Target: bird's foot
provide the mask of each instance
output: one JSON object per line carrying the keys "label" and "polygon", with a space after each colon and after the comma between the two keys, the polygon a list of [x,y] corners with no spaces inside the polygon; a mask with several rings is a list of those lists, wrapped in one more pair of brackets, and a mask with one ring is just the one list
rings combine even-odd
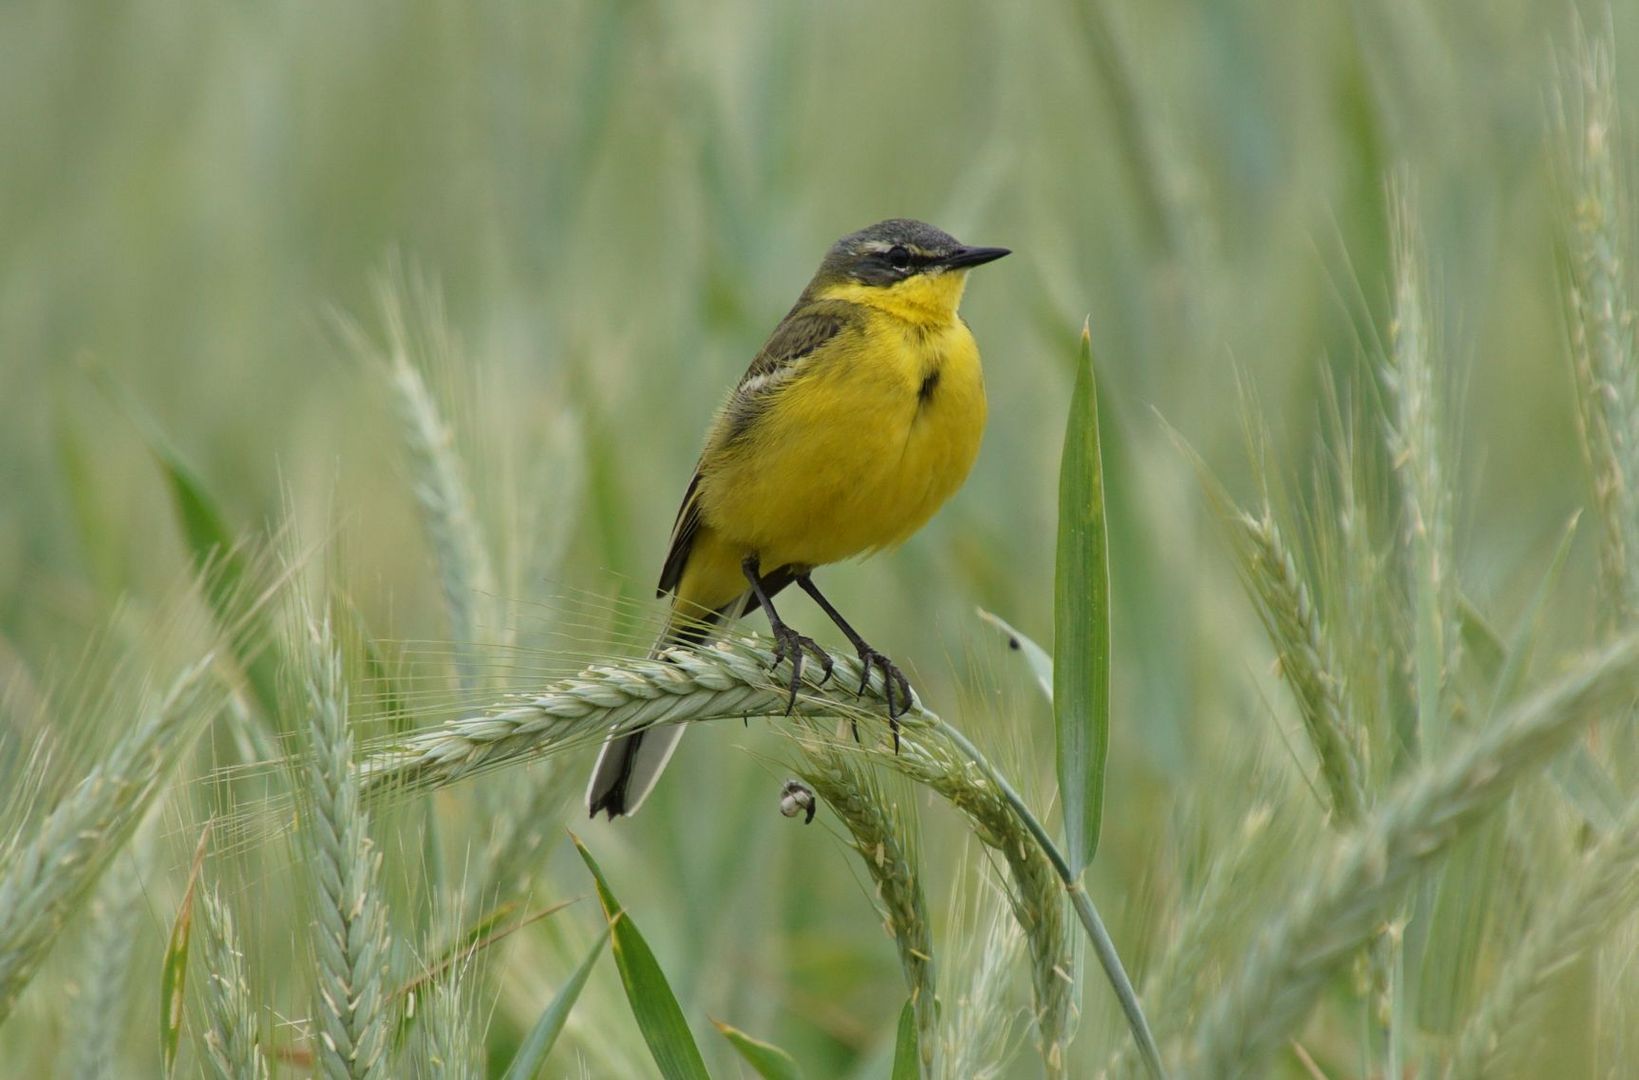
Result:
{"label": "bird's foot", "polygon": [[868,687],[873,666],[883,674],[883,693],[888,706],[888,716],[895,754],[900,750],[900,731],[899,718],[909,710],[912,698],[908,680],[901,670],[886,656],[868,645],[862,644],[859,649],[859,656],[862,672],[862,680],[857,692],[862,696]]}
{"label": "bird's foot", "polygon": [[791,672],[788,685],[789,697],[786,715],[790,715],[794,708],[801,681],[805,652],[809,653],[822,665],[824,673],[817,685],[823,686],[833,675],[834,664],[830,654],[813,639],[798,633],[782,623],[776,623],[770,627],[776,642],[773,657],[773,667],[777,667],[782,661],[790,660]]}

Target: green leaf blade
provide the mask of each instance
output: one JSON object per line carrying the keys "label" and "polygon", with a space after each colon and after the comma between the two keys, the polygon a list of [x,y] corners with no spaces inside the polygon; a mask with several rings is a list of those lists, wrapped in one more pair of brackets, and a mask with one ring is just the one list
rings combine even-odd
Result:
{"label": "green leaf blade", "polygon": [[187,970],[193,925],[194,899],[206,851],[210,828],[208,824],[197,844],[177,916],[169,934],[161,971],[161,991],[160,1040],[166,1076],[172,1073],[179,1050],[185,1011]]}
{"label": "green leaf blade", "polygon": [[742,1030],[721,1021],[712,1021],[716,1027],[763,1080],[802,1080],[803,1074],[793,1057],[782,1048],[755,1038]]}
{"label": "green leaf blade", "polygon": [[891,1080],[920,1080],[919,1041],[913,1003],[908,999],[899,1017],[895,1053],[891,1073]]}
{"label": "green leaf blade", "polygon": [[1067,860],[1077,876],[1091,862],[1099,842],[1110,711],[1110,584],[1102,459],[1090,331],[1084,324],[1061,461],[1055,579],[1053,688],[1058,778],[1064,814]]}
{"label": "green leaf blade", "polygon": [[1020,654],[1049,704],[1054,700],[1054,659],[1035,641],[1015,628],[998,615],[981,608],[977,612],[981,619],[995,628],[1006,638],[1010,650]]}
{"label": "green leaf blade", "polygon": [[572,837],[577,850],[591,873],[612,934],[612,948],[621,980],[636,1020],[660,1073],[668,1080],[711,1080],[680,1006],[650,948],[632,920],[623,911],[593,857],[578,837]]}
{"label": "green leaf blade", "polygon": [[504,1080],[531,1080],[539,1074],[581,992],[610,937],[611,931],[607,927],[580,965],[560,989],[547,1008],[532,1027],[504,1075]]}
{"label": "green leaf blade", "polygon": [[230,641],[255,703],[275,722],[281,715],[278,694],[279,660],[266,648],[256,648],[256,643],[277,641],[278,637],[260,616],[257,634],[247,633],[241,626],[244,588],[253,569],[227,524],[227,517],[201,477],[167,435],[163,427],[126,388],[105,371],[97,371],[98,383],[136,428],[162,474],[179,531],[197,569],[205,574],[207,602]]}

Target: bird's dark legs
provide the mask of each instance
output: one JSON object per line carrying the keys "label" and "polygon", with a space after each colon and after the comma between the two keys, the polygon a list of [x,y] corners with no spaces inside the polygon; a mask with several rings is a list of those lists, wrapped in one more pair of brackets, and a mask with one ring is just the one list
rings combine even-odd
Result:
{"label": "bird's dark legs", "polygon": [[904,674],[888,657],[871,647],[820,592],[808,573],[803,573],[796,578],[797,583],[823,610],[856,648],[862,666],[862,681],[857,693],[863,693],[868,684],[872,666],[882,671],[884,695],[887,699],[889,720],[896,754],[899,748],[899,729],[898,718],[909,709],[911,701],[910,685]]}
{"label": "bird's dark legs", "polygon": [[814,640],[795,632],[780,619],[763,584],[758,557],[754,553],[743,560],[742,569],[758,602],[766,613],[775,642],[774,662],[776,666],[781,660],[789,659],[791,663],[787,716],[794,707],[800,683],[805,650],[812,654],[823,666],[824,672],[821,685],[832,676],[834,666],[829,654]]}

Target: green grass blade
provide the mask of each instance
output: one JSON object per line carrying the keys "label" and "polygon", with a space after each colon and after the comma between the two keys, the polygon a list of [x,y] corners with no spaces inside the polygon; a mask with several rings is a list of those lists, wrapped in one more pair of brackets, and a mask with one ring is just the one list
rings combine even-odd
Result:
{"label": "green grass blade", "polygon": [[372,633],[363,615],[349,598],[338,597],[351,624],[354,638],[361,646],[367,675],[374,690],[374,709],[396,734],[407,729],[412,722],[412,714],[406,700],[401,657],[389,654],[383,647],[383,643]]}
{"label": "green grass blade", "polygon": [[772,1044],[756,1039],[740,1029],[720,1021],[712,1022],[763,1080],[801,1080],[803,1074],[793,1057],[786,1051]]}
{"label": "green grass blade", "polygon": [[580,839],[571,834],[576,848],[594,878],[600,901],[612,932],[613,950],[622,982],[635,1018],[662,1076],[669,1080],[709,1080],[709,1074],[680,1007],[655,957],[633,921],[626,915],[613,894],[598,865]]}
{"label": "green grass blade", "polygon": [[1471,1006],[1479,970],[1477,962],[1491,918],[1507,838],[1502,821],[1491,820],[1478,827],[1474,834],[1458,842],[1441,874],[1431,911],[1429,931],[1418,977],[1416,1017],[1421,1028],[1431,1033],[1450,1034]]}
{"label": "green grass blade", "polygon": [[1062,883],[1127,1020],[1149,1075],[1157,1080],[1166,1077],[1158,1046],[1123,964],[1086,888],[1073,874],[1066,858],[1056,847],[1044,827],[1007,780],[960,730],[936,720],[940,732],[970,761],[996,790],[1039,847]]}
{"label": "green grass blade", "polygon": [[[1606,768],[1593,757],[1584,743],[1577,743],[1550,766],[1549,773],[1556,787],[1587,824],[1601,834],[1613,827],[1625,809],[1626,799]],[[1509,645],[1468,598],[1458,595],[1458,610],[1466,656],[1472,658],[1484,683],[1500,689],[1493,693],[1493,713],[1505,703],[1516,692],[1520,666],[1514,659]],[[1529,641],[1530,613],[1547,597],[1546,578],[1515,636],[1519,642]],[[1554,555],[1556,568],[1568,549],[1569,531]],[[1500,688],[1506,685],[1511,688],[1505,694]]]}
{"label": "green grass blade", "polygon": [[163,475],[179,530],[204,581],[206,597],[219,624],[227,636],[254,699],[266,717],[273,719],[282,716],[278,704],[278,661],[270,650],[276,634],[246,634],[242,626],[244,586],[252,568],[226,522],[226,516],[202,479],[142,404],[107,372],[96,372],[99,384],[135,426]]}
{"label": "green grass blade", "polygon": [[913,1004],[907,1001],[899,1017],[895,1053],[890,1080],[920,1080],[918,1036]]}
{"label": "green grass blade", "polygon": [[1058,776],[1066,833],[1066,852],[1072,871],[1078,876],[1096,852],[1101,824],[1104,774],[1108,743],[1110,656],[1110,583],[1096,386],[1090,332],[1084,324],[1061,462],[1055,592],[1054,702]]}
{"label": "green grass blade", "polygon": [[1010,650],[1020,653],[1049,703],[1054,700],[1054,666],[1052,656],[1035,641],[1019,631],[996,614],[981,608],[977,610],[980,618],[1001,632],[1006,638]]}
{"label": "green grass blade", "polygon": [[185,1013],[187,968],[193,923],[193,904],[210,830],[208,824],[198,842],[177,916],[171,929],[162,963],[161,988],[160,1041],[166,1076],[172,1072],[178,1052]]}
{"label": "green grass blade", "polygon": [[[1431,929],[1422,961],[1416,1016],[1425,1031],[1449,1034],[1468,1009],[1474,993],[1478,962],[1497,889],[1496,885],[1503,858],[1506,836],[1500,823],[1492,821],[1455,846],[1450,860],[1441,874],[1431,916]],[[1531,599],[1505,644],[1501,660],[1490,677],[1489,721],[1519,696],[1529,664],[1542,609],[1553,591],[1569,551],[1577,523],[1574,517],[1565,529]],[[1555,761],[1556,771],[1567,758]]]}
{"label": "green grass blade", "polygon": [[1580,736],[1595,716],[1609,716],[1613,707],[1631,701],[1639,675],[1639,635],[1632,635],[1592,655],[1482,729],[1467,733],[1446,758],[1421,765],[1379,802],[1370,820],[1315,853],[1317,872],[1284,908],[1273,913],[1236,972],[1221,982],[1214,1002],[1199,1015],[1184,1076],[1210,1077],[1264,1075],[1271,1056],[1292,1038],[1329,982],[1377,934],[1384,918],[1400,908],[1408,888],[1522,784],[1540,774],[1552,758]]}
{"label": "green grass blade", "polygon": [[1550,774],[1556,786],[1587,823],[1599,834],[1608,832],[1616,826],[1626,804],[1626,798],[1609,773],[1590,753],[1585,744],[1579,744],[1551,765]]}
{"label": "green grass blade", "polygon": [[420,993],[429,985],[442,979],[453,971],[457,971],[480,952],[494,945],[520,930],[560,911],[582,899],[578,897],[558,902],[530,913],[508,925],[503,925],[519,907],[517,901],[508,901],[477,921],[417,976],[399,988],[395,995],[401,998]]}
{"label": "green grass blade", "polygon": [[1576,532],[1577,517],[1573,517],[1566,527],[1534,594],[1507,644],[1504,661],[1497,675],[1489,711],[1494,715],[1518,696],[1532,654],[1541,614],[1548,598],[1553,594]]}
{"label": "green grass blade", "polygon": [[611,931],[606,928],[580,965],[560,989],[552,1001],[533,1026],[506,1071],[503,1080],[531,1080],[539,1074],[590,974],[610,937]]}
{"label": "green grass blade", "polygon": [[95,479],[91,451],[82,435],[74,412],[59,395],[56,401],[53,427],[57,464],[65,481],[61,488],[67,499],[75,532],[91,579],[105,595],[114,596],[120,592],[122,568],[120,547],[124,538],[102,501]]}
{"label": "green grass blade", "polygon": [[[118,852],[141,823],[177,761],[224,704],[219,681],[207,677],[214,665],[209,654],[180,671],[167,690],[143,688],[125,733],[41,821],[28,830],[9,837],[0,850],[0,1025],[5,1023],[57,937]],[[70,726],[81,718],[71,714],[63,718]]]}
{"label": "green grass blade", "polygon": [[1501,635],[1474,603],[1466,595],[1458,594],[1457,615],[1460,626],[1465,659],[1471,660],[1485,681],[1494,682],[1507,661],[1507,647]]}

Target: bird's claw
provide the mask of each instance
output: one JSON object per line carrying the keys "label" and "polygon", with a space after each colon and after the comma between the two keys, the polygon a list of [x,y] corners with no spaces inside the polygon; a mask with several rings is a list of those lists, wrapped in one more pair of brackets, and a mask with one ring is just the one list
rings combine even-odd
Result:
{"label": "bird's claw", "polygon": [[868,688],[873,665],[883,674],[883,692],[888,708],[888,716],[895,754],[900,750],[900,729],[899,718],[909,711],[911,703],[911,690],[908,680],[901,670],[885,655],[867,646],[860,649],[859,656],[862,672],[862,681],[856,693],[862,696]]}
{"label": "bird's claw", "polygon": [[800,634],[781,624],[772,628],[775,640],[775,648],[773,654],[773,667],[777,667],[782,661],[790,660],[791,672],[788,684],[789,696],[786,715],[790,715],[794,709],[800,687],[805,651],[809,653],[822,665],[823,674],[816,686],[823,686],[834,674],[834,663],[829,653],[813,639]]}

